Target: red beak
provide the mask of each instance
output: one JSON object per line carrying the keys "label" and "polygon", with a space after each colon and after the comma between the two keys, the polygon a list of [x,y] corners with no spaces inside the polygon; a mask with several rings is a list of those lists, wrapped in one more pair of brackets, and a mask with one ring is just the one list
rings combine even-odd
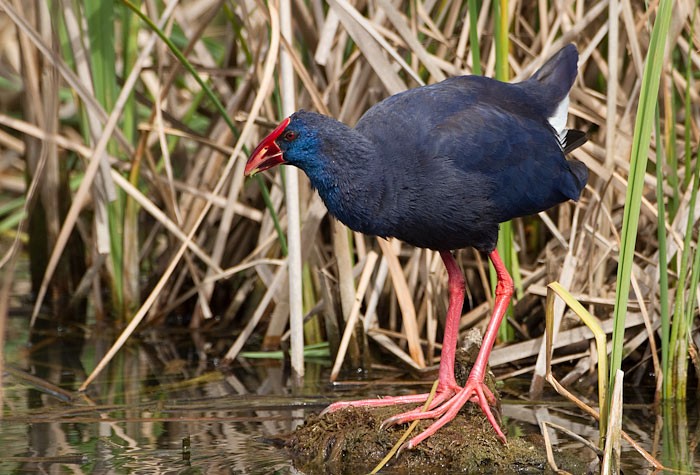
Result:
{"label": "red beak", "polygon": [[290,123],[290,118],[286,118],[266,137],[260,143],[255,149],[251,155],[245,167],[245,176],[252,176],[256,173],[264,171],[285,162],[282,151],[277,144],[276,140],[282,133]]}

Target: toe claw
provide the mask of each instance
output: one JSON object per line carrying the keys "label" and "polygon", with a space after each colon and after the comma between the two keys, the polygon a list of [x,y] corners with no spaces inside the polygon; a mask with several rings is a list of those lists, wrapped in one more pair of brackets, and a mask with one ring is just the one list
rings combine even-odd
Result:
{"label": "toe claw", "polygon": [[336,412],[334,411],[344,408],[353,406],[352,405],[352,404],[345,402],[337,402],[329,405],[324,409],[321,411],[319,415],[322,416],[329,413]]}
{"label": "toe claw", "polygon": [[396,458],[398,458],[404,450],[409,450],[413,449],[412,443],[411,445],[412,440],[408,440],[410,441],[406,442],[400,446],[395,455]]}
{"label": "toe claw", "polygon": [[386,419],[382,422],[380,426],[380,430],[385,430],[390,427],[396,424],[397,423],[397,419],[394,415],[394,417],[390,417]]}

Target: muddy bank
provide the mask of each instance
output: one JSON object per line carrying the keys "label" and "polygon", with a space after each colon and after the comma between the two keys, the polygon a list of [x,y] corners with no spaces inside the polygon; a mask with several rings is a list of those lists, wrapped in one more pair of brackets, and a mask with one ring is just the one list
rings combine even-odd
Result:
{"label": "muddy bank", "polygon": [[[539,434],[522,437],[507,434],[509,444],[503,445],[486,418],[475,404],[467,403],[454,420],[413,449],[401,452],[398,457],[393,457],[381,473],[411,474],[446,473],[504,473],[531,474],[552,473],[547,464],[543,440]],[[305,423],[286,439],[285,446],[292,454],[296,467],[305,473],[342,474],[354,474],[369,473],[388,453],[407,429],[409,424],[380,429],[383,420],[401,412],[414,409],[415,405],[378,408],[349,408],[321,416],[311,416]],[[459,384],[464,383],[473,354],[460,349],[458,353],[456,374]],[[586,473],[585,463],[578,461],[558,459],[561,468],[566,468],[573,473]],[[430,425],[432,421],[428,420],[419,423],[411,434],[415,436]],[[487,383],[498,397],[490,377]],[[498,409],[493,412],[498,417]]]}
{"label": "muddy bank", "polygon": [[[406,450],[390,461],[383,473],[543,473],[546,467],[545,453],[541,440],[509,437],[507,446],[502,444],[486,419],[475,406],[469,405],[456,419],[412,450]],[[369,473],[385,456],[405,431],[407,426],[398,426],[380,430],[381,421],[398,412],[395,408],[351,408],[322,416],[313,416],[291,436],[286,445],[293,455],[297,467],[305,473],[343,473],[350,474]],[[421,421],[413,433],[417,434],[430,425],[430,421]],[[401,410],[409,410],[414,406],[402,406]]]}

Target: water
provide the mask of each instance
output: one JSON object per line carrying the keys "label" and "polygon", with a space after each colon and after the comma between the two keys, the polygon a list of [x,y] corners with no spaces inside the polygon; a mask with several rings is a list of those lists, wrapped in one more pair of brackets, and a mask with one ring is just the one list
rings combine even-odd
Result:
{"label": "water", "polygon": [[[278,474],[296,473],[290,455],[270,441],[292,431],[306,416],[338,398],[426,390],[429,384],[392,379],[401,375],[386,375],[385,382],[345,384],[334,388],[327,384],[327,364],[308,363],[306,386],[293,395],[282,362],[256,359],[225,372],[199,365],[192,350],[176,343],[190,341],[181,333],[177,336],[151,335],[146,342],[126,346],[84,395],[69,403],[39,390],[18,373],[4,375],[4,419],[0,421],[0,473],[148,474],[153,473],[191,474],[195,473]],[[658,415],[649,404],[650,393],[629,388],[625,400],[635,402],[625,408],[624,428],[646,449],[670,466],[687,473],[700,473],[695,454],[699,432],[697,406],[669,405]],[[91,331],[80,352],[51,335],[44,343],[26,347],[25,319],[13,318],[10,322],[6,352],[11,368],[31,369],[47,380],[74,390],[85,377],[85,370],[94,367],[98,356],[115,337],[99,334],[107,340],[99,340]],[[594,423],[569,403],[550,392],[548,403],[535,407],[512,399],[502,407],[510,432],[540,433],[535,418],[547,415],[551,421],[595,442],[598,433]],[[623,444],[623,470],[627,473],[654,473],[630,445]],[[557,449],[593,458],[593,453],[571,438],[557,434]],[[526,393],[522,380],[511,380],[506,388],[505,395]]]}

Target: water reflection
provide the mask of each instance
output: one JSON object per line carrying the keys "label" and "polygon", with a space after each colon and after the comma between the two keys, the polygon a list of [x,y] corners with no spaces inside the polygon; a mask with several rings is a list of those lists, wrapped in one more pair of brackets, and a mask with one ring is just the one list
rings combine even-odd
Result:
{"label": "water reflection", "polygon": [[[291,465],[288,456],[263,439],[289,432],[302,414],[294,414],[293,409],[306,403],[288,395],[281,365],[258,365],[240,369],[228,376],[199,366],[175,344],[183,338],[162,338],[158,341],[129,346],[122,351],[86,394],[70,402],[62,401],[21,377],[20,370],[6,379],[5,392],[6,411],[4,419],[0,421],[0,473],[232,473],[290,473]],[[36,331],[29,349],[9,356],[8,363],[69,390],[74,390],[85,377],[82,365],[93,367],[115,336],[93,331],[82,352],[82,342],[50,335],[48,331]],[[15,330],[27,322],[15,321]],[[183,442],[189,442],[188,450],[183,450]],[[99,342],[95,335],[104,337]]]}
{"label": "water reflection", "polygon": [[[664,466],[685,473],[697,473],[695,454],[700,434],[700,426],[697,422],[698,418],[697,413],[693,414],[695,422],[692,434],[688,422],[687,404],[683,401],[670,401],[662,404],[662,416],[657,418],[655,434],[661,432],[662,447],[660,459]],[[662,431],[658,430],[661,425]]]}
{"label": "water reflection", "polygon": [[[402,382],[392,378],[370,384],[346,384],[341,392],[328,386],[325,365],[309,363],[306,384],[300,392],[293,393],[288,383],[288,375],[280,361],[250,360],[225,373],[203,365],[191,345],[186,334],[165,336],[161,334],[123,349],[85,395],[67,403],[29,386],[27,382],[11,376],[5,378],[5,418],[0,423],[0,473],[74,473],[78,474],[177,473],[228,473],[261,474],[294,472],[289,455],[268,441],[290,431],[303,420],[308,411],[318,411],[332,399],[424,390],[429,383]],[[696,473],[700,467],[695,459],[698,430],[697,406],[678,403],[663,406],[658,416],[649,404],[632,404],[626,407],[624,426],[641,445],[660,459],[667,466],[685,473]],[[83,367],[92,369],[114,336],[90,331],[82,351],[48,334],[35,340],[29,351],[8,355],[9,363],[32,372],[67,389],[74,390],[85,377]],[[594,424],[569,404],[551,394],[551,401],[536,407],[515,402],[502,407],[511,431],[535,433],[546,409],[548,419],[596,442],[597,430]],[[628,473],[652,473],[648,466],[631,448],[624,446],[623,469]],[[581,453],[583,446],[559,434],[558,449]],[[527,391],[520,391],[516,381],[509,381],[506,393],[512,398]],[[643,400],[652,401],[651,394],[640,393]],[[16,329],[27,322],[13,322]]]}

